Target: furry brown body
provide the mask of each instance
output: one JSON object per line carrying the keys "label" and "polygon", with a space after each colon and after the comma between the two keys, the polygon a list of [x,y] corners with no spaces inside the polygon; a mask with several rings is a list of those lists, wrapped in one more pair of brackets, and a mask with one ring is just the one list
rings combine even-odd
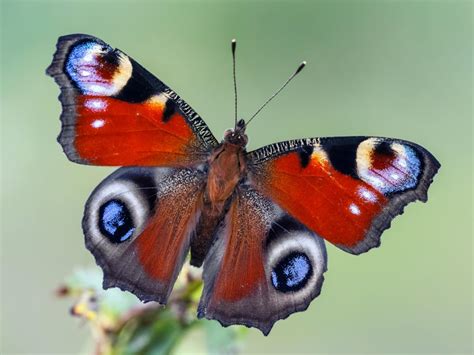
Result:
{"label": "furry brown body", "polygon": [[233,193],[238,183],[246,175],[246,166],[244,154],[247,141],[244,131],[246,127],[237,125],[236,129],[227,131],[224,137],[224,142],[212,152],[209,158],[209,168],[206,188],[203,197],[201,214],[196,231],[191,240],[191,264],[198,267],[201,266],[212,244],[216,230],[224,217]]}

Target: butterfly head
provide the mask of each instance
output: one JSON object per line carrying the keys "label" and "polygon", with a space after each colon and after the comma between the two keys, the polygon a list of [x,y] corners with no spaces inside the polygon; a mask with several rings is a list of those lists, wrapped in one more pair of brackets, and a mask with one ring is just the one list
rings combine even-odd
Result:
{"label": "butterfly head", "polygon": [[234,129],[229,129],[225,131],[224,136],[224,142],[229,143],[233,145],[239,146],[243,148],[247,145],[248,141],[248,137],[245,133],[246,125],[244,120],[240,119],[237,123]]}

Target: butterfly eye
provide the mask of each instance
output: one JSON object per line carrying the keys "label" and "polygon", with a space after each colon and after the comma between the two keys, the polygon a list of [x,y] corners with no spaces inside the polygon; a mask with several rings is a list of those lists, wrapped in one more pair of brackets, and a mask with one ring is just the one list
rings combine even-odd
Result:
{"label": "butterfly eye", "polygon": [[297,252],[293,252],[288,255],[279,262],[273,269],[271,275],[272,284],[277,290],[282,292],[295,291],[303,288],[311,277],[313,273],[313,269],[309,258],[305,253]]}
{"label": "butterfly eye", "polygon": [[99,210],[99,220],[98,222],[101,233],[110,239],[109,240],[115,243],[120,243],[130,238],[134,232],[135,228],[130,212],[125,204],[119,200],[110,200],[101,206]]}

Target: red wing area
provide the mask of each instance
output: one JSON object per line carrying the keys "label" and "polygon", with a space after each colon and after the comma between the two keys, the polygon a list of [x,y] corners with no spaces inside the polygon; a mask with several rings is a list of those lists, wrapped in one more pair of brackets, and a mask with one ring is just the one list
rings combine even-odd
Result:
{"label": "red wing area", "polygon": [[418,199],[426,202],[427,189],[440,165],[431,154],[421,147],[409,142],[383,138],[356,137],[309,139],[278,143],[250,153],[249,158],[249,168],[251,172],[251,180],[258,189],[297,219],[323,238],[349,252],[359,254],[379,245],[381,232],[390,226],[390,221],[403,211],[403,207],[410,202]]}
{"label": "red wing area", "polygon": [[216,234],[216,240],[204,262],[203,278],[205,287],[198,309],[198,316],[218,320],[222,325],[239,324],[258,328],[267,335],[275,322],[286,317],[292,313],[306,309],[313,298],[319,295],[323,280],[323,274],[326,269],[326,253],[324,243],[319,237],[284,212],[256,191],[245,187],[240,187],[225,219]]}
{"label": "red wing area", "polygon": [[[193,185],[194,177],[188,176],[189,180],[184,184],[180,185],[176,190],[164,191],[158,199],[155,208],[155,212],[151,219],[149,224],[136,241],[140,264],[148,275],[153,279],[165,284],[173,285],[180,268],[189,248],[191,234],[194,230],[199,216],[202,200],[203,185],[200,185],[197,179]],[[186,174],[180,174],[172,177],[176,182],[186,176]]]}
{"label": "red wing area", "polygon": [[195,170],[134,167],[118,170],[102,182],[89,197],[84,213],[83,228],[87,247],[95,257],[97,264],[104,270],[104,288],[117,287],[132,292],[144,301],[157,301],[165,305],[189,249],[190,239],[199,217],[201,206],[201,196],[206,176]]}
{"label": "red wing area", "polygon": [[[263,253],[263,242],[268,228],[265,224],[264,214],[266,206],[257,206],[253,204],[248,200],[240,196],[232,205],[226,219],[226,223],[227,229],[225,234],[226,244],[222,266],[222,271],[217,277],[212,298],[230,302],[242,299],[249,296],[254,293],[265,280],[265,275]],[[263,211],[259,211],[258,208],[263,208]]]}
{"label": "red wing area", "polygon": [[[303,170],[297,153],[293,153],[277,159],[266,166],[266,175],[271,176],[265,183],[264,190],[267,194],[271,195],[275,202],[287,210],[296,218],[304,223],[310,228],[333,244],[353,245],[362,240],[372,221],[381,211],[387,203],[386,197],[369,185],[338,172],[328,164],[315,159]],[[367,194],[371,199],[364,199],[361,194]]]}
{"label": "red wing area", "polygon": [[117,166],[133,166],[131,165],[181,167],[205,161],[210,150],[218,144],[202,119],[172,90],[120,50],[114,49],[99,39],[86,35],[72,35],[59,38],[53,61],[47,72],[57,82],[61,89],[60,99],[63,109],[61,116],[62,130],[58,139],[69,159],[75,162],[86,164]]}
{"label": "red wing area", "polygon": [[181,114],[175,113],[165,121],[163,120],[164,104],[159,102],[131,103],[108,97],[87,96],[83,95],[76,98],[77,118],[74,131],[64,129],[60,138],[61,142],[73,141],[73,148],[79,157],[94,165],[117,165],[168,166],[185,165],[197,159],[195,154],[199,152],[196,148],[198,144],[197,138]]}

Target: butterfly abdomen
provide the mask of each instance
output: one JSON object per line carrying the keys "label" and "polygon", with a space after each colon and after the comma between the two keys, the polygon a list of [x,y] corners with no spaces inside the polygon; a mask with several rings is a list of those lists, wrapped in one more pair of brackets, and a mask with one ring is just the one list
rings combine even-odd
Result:
{"label": "butterfly abdomen", "polygon": [[191,257],[190,264],[196,267],[201,267],[208,252],[212,245],[213,244],[217,229],[220,223],[223,219],[226,213],[227,208],[219,209],[214,208],[209,204],[204,202],[199,221],[193,236],[192,236],[190,245],[191,253]]}

